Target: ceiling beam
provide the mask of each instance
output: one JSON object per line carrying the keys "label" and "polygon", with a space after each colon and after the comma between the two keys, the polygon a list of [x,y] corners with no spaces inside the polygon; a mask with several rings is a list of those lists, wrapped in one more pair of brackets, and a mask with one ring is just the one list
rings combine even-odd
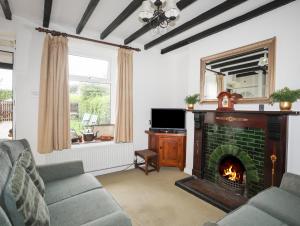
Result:
{"label": "ceiling beam", "polygon": [[249,76],[253,75],[257,75],[258,73],[254,71],[252,71],[244,73],[236,74],[236,78]]}
{"label": "ceiling beam", "polygon": [[145,45],[144,48],[146,50],[160,43],[173,37],[202,23],[214,17],[219,15],[228,10],[231,9],[240,4],[247,1],[248,0],[228,0],[218,5],[203,13],[189,21],[175,28],[169,32],[150,42]]}
{"label": "ceiling beam", "polygon": [[192,36],[174,44],[167,47],[161,50],[161,54],[164,54],[174,50],[190,44],[199,40],[230,28],[237,25],[254,18],[285,5],[294,1],[296,0],[275,0],[273,1],[268,3],[249,12],[240,16],[218,25]]}
{"label": "ceiling beam", "polygon": [[0,0],[0,3],[4,14],[6,19],[8,20],[12,20],[12,15],[11,10],[9,5],[8,0]]}
{"label": "ceiling beam", "polygon": [[256,49],[252,51],[246,52],[240,53],[242,54],[238,54],[231,56],[227,57],[216,60],[211,61],[206,63],[206,65],[210,65],[223,62],[225,61],[234,59],[240,57],[249,56],[247,55],[258,53],[263,52],[269,49],[267,48],[258,48],[260,49]]}
{"label": "ceiling beam", "polygon": [[264,68],[260,66],[258,66],[256,67],[248,68],[239,70],[233,71],[228,72],[228,75],[232,75],[239,74],[247,72],[252,72],[261,70],[265,70],[268,68]]}
{"label": "ceiling beam", "polygon": [[114,30],[124,21],[134,12],[140,7],[143,1],[144,0],[132,0],[132,1],[110,25],[101,33],[100,38],[103,39],[105,38]]}
{"label": "ceiling beam", "polygon": [[48,28],[49,26],[51,13],[52,7],[52,0],[45,0],[44,3],[44,12],[43,23],[43,27],[44,27]]}
{"label": "ceiling beam", "polygon": [[212,65],[211,68],[211,69],[222,68],[227,66],[236,64],[245,62],[250,61],[257,60],[261,58],[262,57],[264,57],[264,54],[256,54],[258,55],[254,55],[247,57],[241,58],[234,60],[221,63]]}
{"label": "ceiling beam", "polygon": [[100,0],[90,0],[90,1],[80,21],[76,29],[76,34],[80,34],[89,19],[97,6]]}
{"label": "ceiling beam", "polygon": [[258,61],[255,62],[247,63],[234,66],[230,67],[223,68],[219,71],[224,72],[233,71],[245,68],[253,67],[254,66],[258,66],[259,61],[258,63]]}
{"label": "ceiling beam", "polygon": [[[132,34],[127,38],[124,40],[124,44],[126,45],[130,43],[146,33],[152,29],[151,25],[149,24],[150,23],[146,24],[141,28]],[[179,10],[182,10],[193,3],[197,1],[198,0],[181,0],[176,4]]]}

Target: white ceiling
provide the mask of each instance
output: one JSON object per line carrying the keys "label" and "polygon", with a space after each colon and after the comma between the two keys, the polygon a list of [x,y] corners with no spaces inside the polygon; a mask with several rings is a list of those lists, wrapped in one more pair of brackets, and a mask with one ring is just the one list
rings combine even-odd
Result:
{"label": "white ceiling", "polygon": [[[53,0],[52,12],[49,27],[51,30],[51,23],[74,28],[74,32],[90,0]],[[132,0],[101,0],[87,23],[85,29],[96,32],[100,34],[126,7]],[[271,1],[272,0],[248,0],[248,1],[212,19],[189,30],[157,46],[159,48],[165,47],[178,41],[200,32],[210,27],[226,21],[235,17],[243,14]],[[9,1],[13,15],[19,16],[35,22],[38,21],[42,26],[44,1],[42,0],[9,0]],[[194,3],[183,10],[182,11],[180,17],[176,22],[176,26],[180,25],[213,7],[225,1],[226,0],[199,0]],[[123,40],[143,26],[143,24],[138,19],[139,8],[116,29],[110,34],[113,36]],[[153,36],[151,31],[136,40],[137,43],[145,44],[159,36]],[[2,10],[0,10],[0,19],[4,18]]]}

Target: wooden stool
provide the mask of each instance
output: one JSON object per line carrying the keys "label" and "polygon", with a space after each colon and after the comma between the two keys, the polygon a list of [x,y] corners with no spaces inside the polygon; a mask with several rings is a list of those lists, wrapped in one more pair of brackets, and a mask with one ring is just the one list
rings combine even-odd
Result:
{"label": "wooden stool", "polygon": [[[159,172],[159,161],[158,154],[151,150],[147,149],[145,150],[135,151],[135,160],[134,162],[135,168],[138,168],[145,172],[146,175],[148,175],[148,172],[155,171]],[[138,156],[143,159],[144,159],[144,162],[140,163],[137,162],[137,156]],[[152,169],[147,168],[151,165]],[[140,166],[143,165],[145,166]]]}

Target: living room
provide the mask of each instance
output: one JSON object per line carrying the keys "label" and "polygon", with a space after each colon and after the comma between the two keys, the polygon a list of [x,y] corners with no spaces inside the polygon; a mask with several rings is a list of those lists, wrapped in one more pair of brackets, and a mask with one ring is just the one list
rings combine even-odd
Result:
{"label": "living room", "polygon": [[[69,0],[53,1],[31,1],[0,0],[0,97],[5,109],[1,104],[0,139],[28,140],[17,147],[9,147],[9,141],[3,141],[0,150],[12,149],[17,154],[23,149],[31,149],[37,169],[46,186],[45,199],[49,222],[38,221],[39,214],[33,217],[38,222],[25,224],[21,212],[9,214],[4,193],[6,178],[1,167],[0,225],[179,225],[299,225],[300,186],[299,147],[298,134],[300,126],[299,80],[296,75],[300,70],[297,55],[299,51],[299,1],[281,0],[231,0],[201,1],[197,0],[165,1],[127,0],[121,1],[97,0],[73,1]],[[222,146],[222,153],[233,155],[235,147],[240,147],[237,134],[254,132],[254,141],[245,141],[256,146],[254,155],[249,152],[240,158],[246,179],[240,184],[246,184],[241,193],[224,201],[206,193],[198,180],[202,179],[209,180],[209,164],[214,164],[207,152],[210,140],[223,134],[232,134]],[[56,130],[44,127],[52,112],[46,110],[50,95],[41,80],[42,76],[59,73],[50,73],[44,68],[48,59],[45,48],[47,38],[62,38],[67,41],[66,63],[64,68],[71,73],[65,73],[70,91],[54,90],[53,97],[58,93],[68,95],[70,110],[68,117],[67,135],[58,129],[53,136],[65,143],[65,147],[54,148],[54,143],[42,150],[43,145],[51,140],[46,132]],[[118,215],[106,221],[107,214],[100,217],[85,203],[81,205],[79,200],[75,205],[56,212],[54,207],[72,197],[53,203],[49,202],[50,183],[56,176],[60,180],[71,178],[77,174],[86,176],[91,180],[70,184],[70,195],[79,184],[93,192],[103,189],[113,200],[107,201],[116,208]],[[256,62],[254,75],[265,78],[261,96],[251,97],[251,89],[234,99],[240,80],[250,76],[241,71],[235,82],[226,80],[232,71],[215,66],[258,55],[258,59],[251,59],[247,64]],[[160,136],[171,136],[184,140],[178,142],[183,147],[173,163],[162,161],[159,149]],[[289,214],[281,209],[262,207],[253,203],[252,198],[264,200],[265,196],[259,196],[273,186],[278,190],[289,193],[281,198],[295,201],[273,200],[272,206],[288,205]],[[154,114],[161,110],[170,111],[163,121],[167,121],[176,112],[184,112],[182,131],[172,131],[172,126],[154,126],[155,120]],[[152,150],[159,164],[150,163],[158,172],[151,172],[147,175],[135,167],[136,151]],[[285,87],[293,93],[291,110],[282,110],[273,93],[277,91],[285,91]],[[166,24],[151,23],[151,17],[157,7],[163,10],[174,9],[174,16],[164,17]],[[97,104],[81,95],[82,91],[76,84],[89,85],[88,93],[101,86],[101,96],[96,96]],[[193,110],[188,109],[186,97],[197,94]],[[217,82],[213,89],[208,82],[208,75],[215,75]],[[149,156],[139,154],[136,166]],[[62,197],[59,191],[51,191],[53,197]],[[120,76],[127,73],[131,79],[123,81]],[[226,82],[219,91],[218,78]],[[264,153],[262,157],[253,158],[257,151]],[[211,155],[217,156],[218,149],[214,146]],[[279,129],[274,132],[272,127],[274,120]],[[223,193],[208,187],[212,194]],[[180,116],[176,116],[172,123],[178,124]],[[215,89],[213,100],[207,97]],[[14,168],[14,162],[10,161],[9,171]],[[53,169],[46,166],[55,164],[57,172]],[[188,187],[199,183],[200,188]],[[226,91],[223,96],[216,97],[220,92]],[[96,195],[94,203],[102,200]],[[8,88],[10,95],[2,95]],[[166,146],[173,148],[171,140]],[[1,154],[1,164],[6,161]],[[255,163],[256,172],[250,167]],[[243,127],[243,131],[231,129]],[[64,123],[64,118],[58,118],[60,122]],[[245,64],[241,61],[235,67]],[[66,101],[58,101],[64,106]],[[260,131],[265,131],[258,139]],[[45,118],[41,120],[42,111]],[[53,65],[56,69],[59,63]]]}

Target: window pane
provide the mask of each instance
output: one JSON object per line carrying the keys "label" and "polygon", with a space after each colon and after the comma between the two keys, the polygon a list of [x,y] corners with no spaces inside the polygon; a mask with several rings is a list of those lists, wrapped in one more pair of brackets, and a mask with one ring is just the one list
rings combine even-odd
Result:
{"label": "window pane", "polygon": [[78,133],[94,125],[105,124],[109,124],[111,120],[110,110],[110,84],[103,84],[80,82],[70,81],[70,105],[71,123],[70,127]]}
{"label": "window pane", "polygon": [[69,71],[70,75],[83,76],[88,77],[101,78],[108,79],[108,71],[109,63],[108,61],[90,58],[83,57],[77,56],[69,55]]}
{"label": "window pane", "polygon": [[13,115],[13,107],[12,80],[12,70],[2,69],[0,69],[0,139],[12,139],[12,131],[13,123],[12,125]]}

